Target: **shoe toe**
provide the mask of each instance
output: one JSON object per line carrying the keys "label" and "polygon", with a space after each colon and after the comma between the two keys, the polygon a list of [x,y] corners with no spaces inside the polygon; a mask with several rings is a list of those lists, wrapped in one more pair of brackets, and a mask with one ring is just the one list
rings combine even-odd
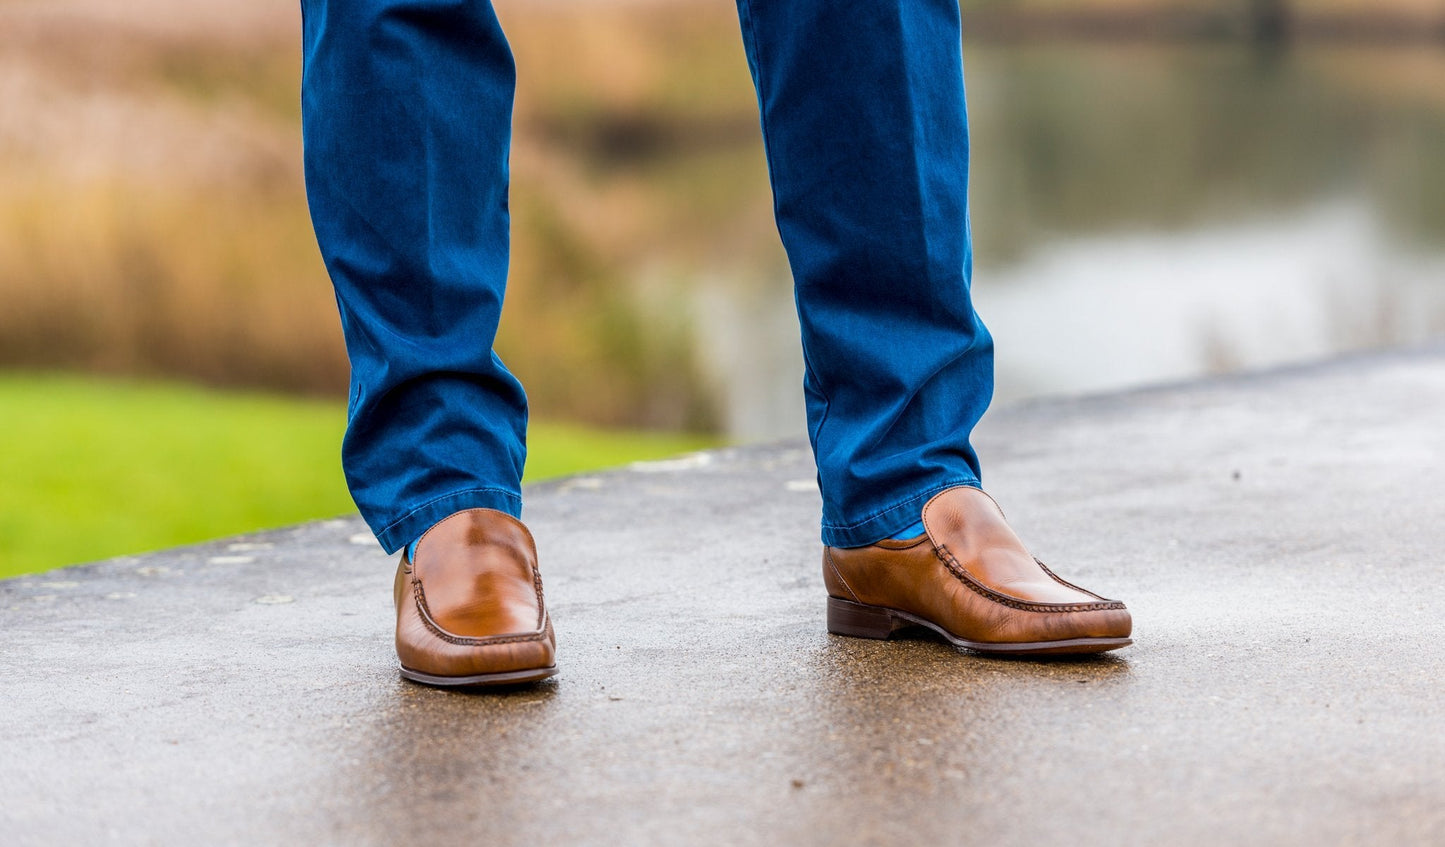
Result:
{"label": "shoe toe", "polygon": [[1108,638],[1113,639],[1130,637],[1132,633],[1132,617],[1127,608],[1120,603],[1117,608],[1079,612],[1074,625],[1077,634],[1071,637],[1082,638]]}

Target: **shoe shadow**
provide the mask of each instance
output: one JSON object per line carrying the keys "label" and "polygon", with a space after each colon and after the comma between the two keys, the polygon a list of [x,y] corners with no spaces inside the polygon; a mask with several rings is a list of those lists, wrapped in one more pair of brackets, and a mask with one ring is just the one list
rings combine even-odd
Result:
{"label": "shoe shadow", "polygon": [[503,702],[510,700],[526,700],[530,705],[548,700],[556,696],[558,689],[556,676],[540,680],[512,683],[472,685],[441,686],[431,685],[398,675],[398,680],[401,685],[399,692],[404,694],[418,691],[444,695],[452,694],[475,698],[491,698]]}
{"label": "shoe shadow", "polygon": [[1096,653],[1015,655],[984,653],[954,645],[942,636],[923,626],[897,631],[887,640],[862,639],[832,634],[827,635],[830,647],[819,652],[818,657],[832,675],[859,680],[876,680],[881,677],[904,682],[911,675],[937,681],[948,680],[960,685],[993,687],[1011,679],[1017,682],[1120,683],[1128,680],[1131,669],[1127,651],[1132,648]]}

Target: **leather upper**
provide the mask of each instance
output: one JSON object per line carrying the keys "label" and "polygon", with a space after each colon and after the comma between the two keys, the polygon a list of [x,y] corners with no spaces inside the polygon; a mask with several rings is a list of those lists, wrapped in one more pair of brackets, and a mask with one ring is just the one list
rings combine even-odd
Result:
{"label": "leather upper", "polygon": [[830,596],[911,613],[942,626],[957,637],[981,643],[1025,643],[1087,638],[1122,638],[1131,635],[1132,619],[1124,603],[1107,599],[1061,580],[1030,554],[1009,525],[994,500],[977,488],[961,486],[944,490],[929,500],[922,511],[926,535],[910,540],[887,540],[861,548],[825,548],[823,574]]}
{"label": "leather upper", "polygon": [[414,563],[403,556],[394,584],[397,613],[396,650],[403,667],[438,676],[467,676],[545,668],[555,664],[555,639],[545,605],[534,540],[522,522],[501,511],[479,508],[458,512],[437,523],[418,541]]}

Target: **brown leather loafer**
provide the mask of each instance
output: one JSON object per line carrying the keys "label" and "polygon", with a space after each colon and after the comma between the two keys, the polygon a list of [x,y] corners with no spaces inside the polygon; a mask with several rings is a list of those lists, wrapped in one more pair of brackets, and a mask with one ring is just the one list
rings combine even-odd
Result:
{"label": "brown leather loafer", "polygon": [[533,682],[555,675],[555,639],[544,601],[534,539],[521,522],[500,511],[479,508],[457,512],[434,525],[417,543],[415,563],[403,556],[396,575],[395,598],[397,613],[396,646],[403,678],[430,685],[468,687]]}
{"label": "brown leather loafer", "polygon": [[884,640],[903,630],[923,626],[936,632],[955,645],[988,654],[1034,655],[1106,652],[1131,644],[1132,617],[1123,603],[1098,596],[1059,578],[1028,552],[990,496],[973,487],[954,487],[936,494],[923,508],[925,535],[910,540],[887,540],[859,548],[825,548],[823,569],[828,593],[828,628],[831,633]]}

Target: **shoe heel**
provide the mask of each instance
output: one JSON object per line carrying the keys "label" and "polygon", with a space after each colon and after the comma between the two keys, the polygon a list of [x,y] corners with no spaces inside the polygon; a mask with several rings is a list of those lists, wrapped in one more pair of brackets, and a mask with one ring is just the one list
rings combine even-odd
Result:
{"label": "shoe heel", "polygon": [[827,602],[827,628],[830,633],[847,636],[875,639],[888,639],[896,631],[906,628],[909,624],[894,617],[890,611],[881,607],[870,606],[830,596]]}

